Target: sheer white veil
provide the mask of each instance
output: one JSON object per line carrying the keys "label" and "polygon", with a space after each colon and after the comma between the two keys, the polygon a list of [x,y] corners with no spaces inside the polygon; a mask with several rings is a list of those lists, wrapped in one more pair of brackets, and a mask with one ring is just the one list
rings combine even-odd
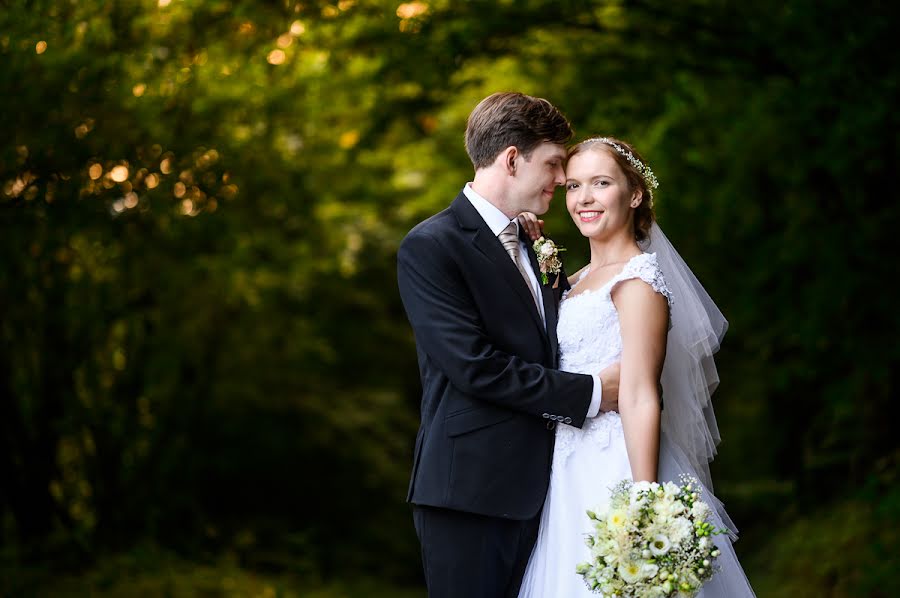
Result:
{"label": "sheer white veil", "polygon": [[655,253],[668,288],[672,294],[671,324],[668,336],[666,357],[661,378],[663,403],[661,431],[686,454],[700,481],[712,491],[709,463],[715,456],[720,437],[711,401],[711,395],[717,387],[719,379],[713,357],[717,351],[729,325],[721,312],[657,224],[653,223],[648,237],[640,246],[647,253]]}

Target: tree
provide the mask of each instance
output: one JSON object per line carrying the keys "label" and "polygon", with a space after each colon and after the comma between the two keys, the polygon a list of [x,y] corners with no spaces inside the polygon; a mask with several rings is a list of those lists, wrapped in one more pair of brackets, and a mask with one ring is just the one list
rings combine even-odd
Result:
{"label": "tree", "polygon": [[[311,3],[196,0],[125,3],[10,0],[0,15],[0,127],[0,395],[0,511],[15,523],[0,538],[40,560],[61,542],[91,556],[148,538],[193,554],[236,546],[249,564],[329,575],[386,566],[385,577],[413,578],[419,565],[403,499],[419,404],[413,344],[394,286],[394,252],[406,229],[447,204],[472,172],[461,141],[466,117],[479,98],[503,88],[549,97],[571,118],[579,137],[610,133],[634,142],[660,176],[658,219],[732,322],[719,363],[723,382],[715,403],[726,441],[715,472],[731,512],[747,532],[739,549],[762,554],[860,502],[875,506],[847,536],[877,538],[850,561],[885,560],[871,554],[896,516],[898,455],[886,414],[896,385],[896,313],[881,285],[899,212],[885,189],[897,157],[892,9],[879,3],[805,2],[737,4],[726,2],[387,2],[368,0]],[[847,595],[890,590],[892,577],[879,569],[866,578],[845,574],[852,564],[813,573],[809,586],[832,584]],[[569,269],[586,259],[586,247],[557,206],[547,224],[568,248]],[[759,520],[786,521],[785,535],[774,540]]]}

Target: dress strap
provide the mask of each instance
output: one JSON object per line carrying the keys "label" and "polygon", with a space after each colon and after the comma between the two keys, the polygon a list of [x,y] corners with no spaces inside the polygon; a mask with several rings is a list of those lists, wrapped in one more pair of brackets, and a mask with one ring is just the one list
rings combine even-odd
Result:
{"label": "dress strap", "polygon": [[590,265],[584,267],[579,275],[577,280],[575,284],[579,284],[590,272]]}
{"label": "dress strap", "polygon": [[573,285],[563,293],[564,297],[573,291],[583,280],[590,272],[590,266],[589,264],[583,268],[577,278],[577,279]]}

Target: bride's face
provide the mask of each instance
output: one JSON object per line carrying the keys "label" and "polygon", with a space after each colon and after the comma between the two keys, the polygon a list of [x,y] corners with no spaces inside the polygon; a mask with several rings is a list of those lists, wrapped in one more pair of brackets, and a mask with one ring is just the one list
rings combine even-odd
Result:
{"label": "bride's face", "polygon": [[600,148],[583,151],[576,154],[569,160],[566,170],[566,205],[570,215],[583,235],[590,238],[607,238],[624,231],[628,234],[632,234],[634,209],[640,202],[639,192],[633,191],[620,167],[608,152]]}

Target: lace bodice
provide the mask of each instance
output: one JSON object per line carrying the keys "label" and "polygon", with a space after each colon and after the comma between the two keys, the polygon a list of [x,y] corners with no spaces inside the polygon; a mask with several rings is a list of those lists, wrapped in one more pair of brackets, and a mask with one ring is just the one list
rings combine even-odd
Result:
{"label": "lace bodice", "polygon": [[[564,294],[560,305],[557,331],[560,353],[560,370],[586,374],[595,374],[621,358],[622,342],[618,315],[610,293],[619,282],[635,278],[641,279],[666,298],[671,309],[672,297],[666,285],[655,254],[642,253],[629,260],[620,272],[599,289],[580,291],[569,299],[569,290]],[[585,436],[604,446],[609,443],[610,434],[616,431],[621,432],[621,421],[617,413],[606,413],[586,421],[582,429],[562,424],[557,426],[554,464],[567,458],[572,451],[576,441]],[[589,271],[585,269],[575,286],[582,281]]]}

